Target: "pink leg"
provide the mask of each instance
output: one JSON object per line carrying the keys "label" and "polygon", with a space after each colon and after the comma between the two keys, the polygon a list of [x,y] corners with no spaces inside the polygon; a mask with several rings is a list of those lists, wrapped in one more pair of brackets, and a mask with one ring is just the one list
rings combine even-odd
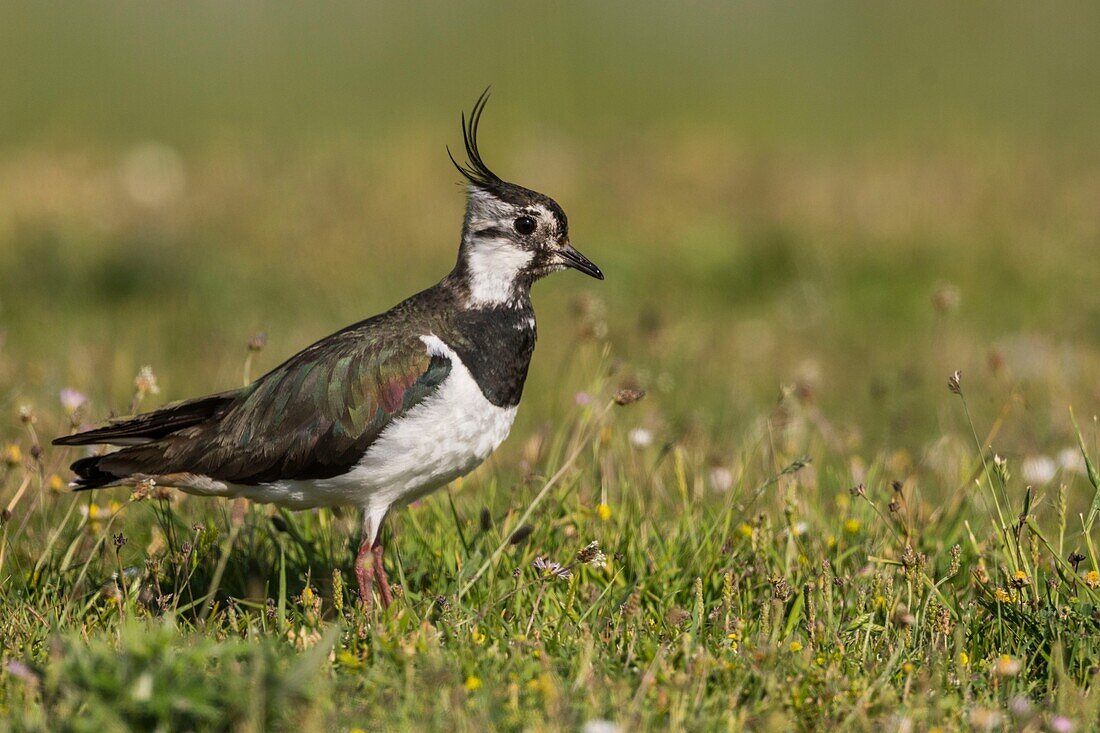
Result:
{"label": "pink leg", "polygon": [[383,563],[383,557],[384,549],[380,541],[376,541],[371,549],[373,557],[373,569],[372,573],[379,588],[382,605],[384,609],[388,608],[392,602],[392,596],[389,581]]}
{"label": "pink leg", "polygon": [[355,561],[355,570],[359,588],[360,601],[369,612],[373,602],[372,585],[374,580],[376,566],[370,557],[371,551],[371,537],[364,533]]}

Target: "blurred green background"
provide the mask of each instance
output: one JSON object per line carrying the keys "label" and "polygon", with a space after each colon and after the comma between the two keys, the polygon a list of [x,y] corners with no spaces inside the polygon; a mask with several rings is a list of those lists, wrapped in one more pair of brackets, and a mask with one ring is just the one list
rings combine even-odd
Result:
{"label": "blurred green background", "polygon": [[92,396],[89,419],[125,409],[138,367],[151,363],[169,400],[239,384],[246,341],[259,330],[270,336],[256,367],[267,369],[308,343],[436,281],[453,265],[464,201],[443,146],[460,144],[458,116],[490,82],[494,93],[482,129],[484,155],[501,176],[555,196],[569,213],[574,242],[608,273],[605,284],[564,273],[536,287],[541,339],[519,424],[525,430],[559,415],[598,372],[594,360],[574,359],[578,340],[608,340],[617,380],[637,382],[653,393],[635,419],[665,441],[701,435],[717,464],[749,437],[782,425],[784,404],[794,398],[841,455],[900,450],[918,462],[961,424],[945,393],[946,375],[961,368],[983,425],[1011,406],[996,447],[1012,456],[1053,455],[1071,444],[1067,406],[1091,417],[1100,396],[1100,4],[974,2],[502,3],[4,3],[0,7],[0,405],[10,413],[27,401],[55,411],[58,390],[69,385]]}

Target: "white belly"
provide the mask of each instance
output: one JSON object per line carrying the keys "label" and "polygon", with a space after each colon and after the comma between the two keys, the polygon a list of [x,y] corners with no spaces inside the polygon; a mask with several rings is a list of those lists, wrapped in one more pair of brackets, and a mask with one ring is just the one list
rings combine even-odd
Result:
{"label": "white belly", "polygon": [[262,502],[272,502],[295,508],[344,505],[354,505],[383,513],[393,504],[411,501],[471,471],[483,462],[508,436],[517,407],[498,408],[487,400],[470,373],[453,350],[433,335],[422,337],[430,353],[447,357],[452,363],[451,372],[436,392],[386,427],[356,466],[347,474],[326,479],[281,481],[251,486],[232,486],[228,493]]}

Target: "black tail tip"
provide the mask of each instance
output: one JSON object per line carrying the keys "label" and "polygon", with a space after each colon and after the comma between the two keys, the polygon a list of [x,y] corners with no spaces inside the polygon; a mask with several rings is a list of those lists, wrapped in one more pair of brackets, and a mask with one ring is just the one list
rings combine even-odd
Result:
{"label": "black tail tip", "polygon": [[92,456],[80,459],[71,464],[70,468],[77,476],[74,486],[74,490],[79,491],[99,488],[111,485],[120,481],[123,477],[111,473],[102,469],[99,465],[104,456]]}

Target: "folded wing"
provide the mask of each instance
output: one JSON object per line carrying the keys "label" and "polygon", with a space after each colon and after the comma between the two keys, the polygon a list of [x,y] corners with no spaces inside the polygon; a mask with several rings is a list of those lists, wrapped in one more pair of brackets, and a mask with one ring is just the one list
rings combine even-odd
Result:
{"label": "folded wing", "polygon": [[78,488],[95,488],[119,482],[133,475],[162,476],[190,474],[236,484],[252,484],[289,479],[316,479],[337,476],[350,470],[390,422],[429,397],[449,375],[452,364],[444,357],[430,354],[420,338],[374,333],[369,336],[349,330],[312,345],[243,390],[193,400],[54,441],[62,446],[101,443],[129,446],[114,453],[82,459],[73,464]]}

